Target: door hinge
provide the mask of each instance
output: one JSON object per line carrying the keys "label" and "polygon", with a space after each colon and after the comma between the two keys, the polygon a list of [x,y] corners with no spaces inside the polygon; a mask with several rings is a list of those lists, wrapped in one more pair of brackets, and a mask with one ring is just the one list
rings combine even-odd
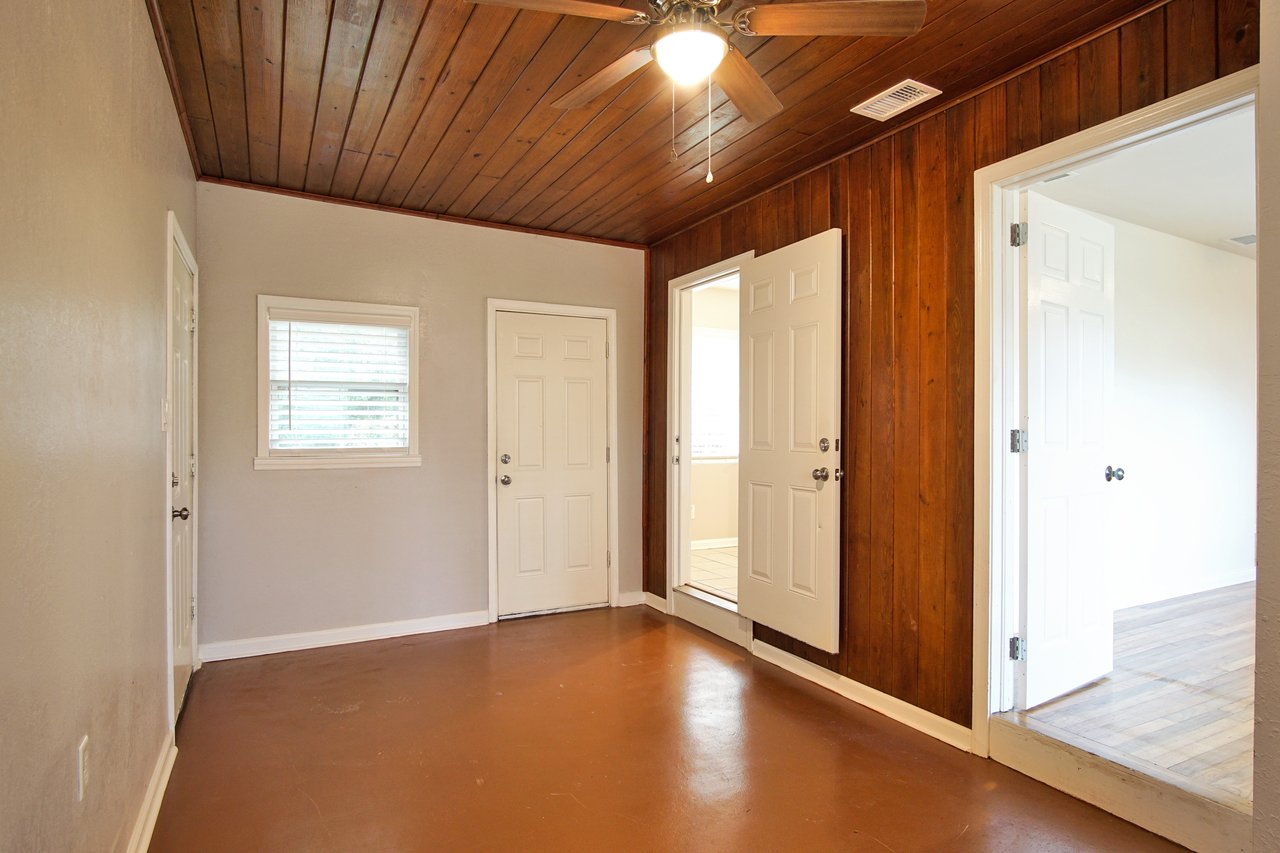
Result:
{"label": "door hinge", "polygon": [[610,345],[607,340],[604,345],[605,357],[607,360],[610,356]]}
{"label": "door hinge", "polygon": [[191,477],[193,480],[196,476],[197,467],[195,459],[191,459],[189,467]]}
{"label": "door hinge", "polygon": [[1009,639],[1009,659],[1015,661],[1027,661],[1027,641],[1019,636],[1014,636]]}
{"label": "door hinge", "polygon": [[680,456],[672,456],[672,465],[677,467],[680,463]]}
{"label": "door hinge", "polygon": [[606,463],[609,463],[611,460],[611,448],[606,446]]}
{"label": "door hinge", "polygon": [[1026,430],[1020,429],[1012,429],[1010,432],[1010,453],[1023,453],[1028,451],[1028,435]]}
{"label": "door hinge", "polygon": [[1027,244],[1029,237],[1029,227],[1028,223],[1023,222],[1021,223],[1015,223],[1010,226],[1010,243],[1011,247],[1020,247]]}
{"label": "door hinge", "polygon": [[190,602],[190,620],[194,621],[196,614],[196,605],[194,596],[192,596]]}
{"label": "door hinge", "polygon": [[611,569],[611,551],[606,551],[606,567]]}

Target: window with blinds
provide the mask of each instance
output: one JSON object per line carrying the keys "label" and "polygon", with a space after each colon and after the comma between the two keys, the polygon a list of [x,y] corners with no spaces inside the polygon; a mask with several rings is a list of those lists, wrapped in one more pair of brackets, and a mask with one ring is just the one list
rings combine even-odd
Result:
{"label": "window with blinds", "polygon": [[[260,297],[260,373],[263,379],[258,467],[355,467],[363,459],[409,458],[417,454],[414,415],[416,308]],[[296,464],[325,458],[342,461],[332,465]]]}

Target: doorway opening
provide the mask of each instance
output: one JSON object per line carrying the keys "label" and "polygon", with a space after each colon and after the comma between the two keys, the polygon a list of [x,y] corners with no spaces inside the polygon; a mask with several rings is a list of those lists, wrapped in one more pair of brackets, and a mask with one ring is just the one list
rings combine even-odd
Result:
{"label": "doorway opening", "polygon": [[739,274],[735,271],[690,289],[691,338],[688,371],[691,403],[688,443],[690,478],[688,517],[690,532],[687,584],[735,604],[738,599],[738,508],[739,376]]}
{"label": "doorway opening", "polygon": [[978,335],[990,334],[990,383],[977,389],[977,427],[991,437],[978,460],[990,477],[979,485],[979,529],[989,532],[974,558],[991,562],[990,587],[978,590],[991,609],[974,620],[991,678],[975,686],[976,715],[991,756],[1191,847],[1247,833],[1251,804],[1256,488],[1257,325],[1254,74],[1243,73],[987,169],[977,175],[979,217],[988,253],[979,257],[979,309],[984,280],[992,285],[989,326]]}
{"label": "doorway opening", "polygon": [[1029,652],[1015,665],[1015,714],[1127,765],[1244,809],[1251,802],[1256,488],[1256,291],[1254,111],[1250,106],[1147,143],[1024,190],[1029,229],[1024,278],[1027,306],[1026,558],[1023,566],[1022,621]]}

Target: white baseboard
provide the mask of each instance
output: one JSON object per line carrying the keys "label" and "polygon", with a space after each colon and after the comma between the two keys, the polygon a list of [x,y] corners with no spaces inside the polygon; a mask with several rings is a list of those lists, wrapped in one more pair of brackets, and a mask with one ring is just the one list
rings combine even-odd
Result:
{"label": "white baseboard", "polygon": [[487,610],[341,628],[200,644],[200,657],[203,662],[233,659],[297,650],[316,648],[486,625],[489,621]]}
{"label": "white baseboard", "polygon": [[700,550],[733,547],[738,547],[738,537],[697,540],[692,541],[690,546],[692,550]]}
{"label": "white baseboard", "polygon": [[149,846],[160,808],[177,753],[172,732],[167,731],[127,846],[128,853],[146,853]]}
{"label": "white baseboard", "polygon": [[990,723],[991,758],[1022,773],[1191,849],[1208,853],[1244,853],[1252,848],[1250,815],[1168,783],[1118,765],[1076,747],[999,718],[991,718]]}
{"label": "white baseboard", "polygon": [[908,726],[931,736],[965,752],[970,752],[972,733],[970,729],[924,710],[760,641],[755,639],[751,648],[756,656]]}
{"label": "white baseboard", "polygon": [[662,613],[667,613],[667,600],[652,593],[644,592],[645,599],[644,603],[648,606]]}
{"label": "white baseboard", "polygon": [[646,594],[642,591],[635,591],[631,592],[619,593],[616,607],[628,607],[642,605],[646,603]]}

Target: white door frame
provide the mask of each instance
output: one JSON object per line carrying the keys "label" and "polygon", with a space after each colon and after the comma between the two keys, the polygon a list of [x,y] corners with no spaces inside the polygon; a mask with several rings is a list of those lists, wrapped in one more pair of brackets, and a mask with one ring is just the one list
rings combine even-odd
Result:
{"label": "white door frame", "polygon": [[[170,479],[173,470],[172,447],[169,431],[172,424],[172,404],[174,385],[173,362],[173,265],[176,253],[192,273],[192,302],[198,318],[199,276],[198,266],[174,212],[170,210],[167,214],[165,266],[165,288],[166,360],[162,421],[165,438],[165,460],[161,480],[163,484],[163,503],[162,512],[165,546],[166,648],[167,674],[167,717],[170,733],[176,728],[176,709],[174,697],[173,629],[174,621],[172,579],[172,490]],[[199,477],[192,481],[191,511],[192,515],[192,594],[194,600],[198,600],[199,485]],[[198,378],[199,326],[197,321],[192,343],[192,446],[198,471]],[[200,668],[197,609],[192,624],[193,672]]]}
{"label": "white door frame", "polygon": [[[686,568],[688,532],[687,514],[683,511],[689,486],[690,457],[686,451],[689,413],[684,400],[684,368],[691,358],[688,337],[692,291],[698,286],[739,270],[744,262],[755,258],[755,251],[751,250],[671,280],[668,284],[668,309],[667,440],[666,445],[670,474],[667,479],[667,554],[666,605],[668,613],[675,613],[675,596],[673,592],[678,586]],[[721,600],[708,596],[700,596],[709,604],[719,604]],[[686,446],[677,445],[677,436],[685,434]],[[682,459],[680,465],[670,464],[677,455]],[[726,608],[737,612],[735,606]]]}
{"label": "white door frame", "polygon": [[486,309],[487,414],[488,577],[488,622],[498,621],[498,589],[497,448],[497,398],[496,331],[497,315],[499,311],[540,315],[602,319],[606,322],[607,444],[611,451],[607,466],[608,486],[608,604],[613,607],[619,606],[619,567],[621,559],[617,546],[619,534],[618,495],[617,370],[616,309],[489,298]]}
{"label": "white door frame", "polygon": [[[1116,152],[1245,107],[1255,102],[1259,76],[1255,66],[1111,121],[981,169],[974,176],[975,220],[974,492],[973,753],[990,757],[1189,846],[1204,846],[1202,838],[1218,844],[1249,829],[1246,816],[1205,807],[1206,802],[1161,783],[1136,781],[1137,774],[1079,756],[1065,760],[1062,746],[1035,745],[1025,733],[991,717],[1012,706],[1012,667],[1007,665],[1007,638],[1017,622],[1017,576],[1021,566],[1020,518],[1021,508],[1020,459],[1009,451],[1009,430],[1021,427],[1022,360],[1021,295],[1018,252],[1009,246],[1009,225],[1019,221],[1019,191],[1043,179],[1106,157]],[[1096,764],[1097,774],[1080,774],[1080,763]]]}

